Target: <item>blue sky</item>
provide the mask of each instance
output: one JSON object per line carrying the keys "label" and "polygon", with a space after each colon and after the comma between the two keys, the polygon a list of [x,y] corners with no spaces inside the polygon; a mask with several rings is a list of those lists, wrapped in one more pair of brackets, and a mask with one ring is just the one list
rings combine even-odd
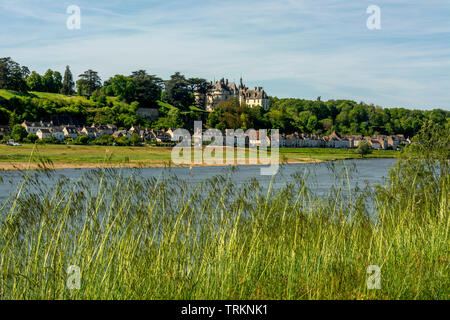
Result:
{"label": "blue sky", "polygon": [[[177,70],[189,77],[201,77],[211,80],[223,77],[237,81],[241,75],[248,87],[263,86],[271,96],[313,99],[321,95],[322,100],[346,98],[389,107],[401,107],[425,109],[439,108],[450,110],[450,1],[446,0],[344,0],[269,0],[249,1],[223,0],[219,1],[183,0],[148,1],[126,0],[90,1],[78,0],[64,1],[0,0],[0,56],[10,56],[18,62],[41,73],[50,68],[61,71],[69,64],[75,76],[90,68],[97,70],[104,81],[115,74],[128,74],[140,68],[166,79]],[[381,9],[381,30],[369,30],[366,26],[367,15],[366,10],[369,5],[378,5]],[[78,5],[81,9],[81,30],[68,30],[66,26],[68,5]]]}

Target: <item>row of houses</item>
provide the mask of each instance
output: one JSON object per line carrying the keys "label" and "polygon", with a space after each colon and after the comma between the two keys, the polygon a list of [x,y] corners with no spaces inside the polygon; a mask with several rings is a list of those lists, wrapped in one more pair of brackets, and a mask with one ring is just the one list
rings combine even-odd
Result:
{"label": "row of houses", "polygon": [[373,149],[382,150],[392,149],[397,150],[400,144],[408,144],[412,142],[401,134],[389,136],[383,135],[376,135],[372,137],[366,137],[353,135],[342,136],[334,132],[328,136],[320,136],[313,134],[300,134],[296,133],[287,135],[282,133],[279,137],[279,143],[280,147],[307,147],[340,148],[348,149],[353,148],[357,148],[362,141],[366,141],[371,145]]}
{"label": "row of houses", "polygon": [[105,125],[79,126],[67,125],[57,126],[50,122],[30,122],[24,121],[22,124],[28,134],[33,134],[37,135],[39,139],[45,140],[54,138],[60,141],[62,141],[69,138],[74,140],[81,136],[86,136],[92,139],[98,139],[105,135],[112,136],[116,138],[125,137],[130,138],[136,133],[143,141],[148,141],[167,142],[171,141],[172,134],[172,130],[164,131],[166,130],[143,129],[133,126],[128,130],[120,130],[114,125],[109,124]]}
{"label": "row of houses", "polygon": [[[108,135],[116,138],[125,137],[130,138],[136,133],[142,141],[155,141],[159,143],[167,143],[172,141],[173,133],[172,129],[166,130],[157,130],[133,126],[128,130],[118,129],[115,125],[107,124],[109,125],[76,126],[70,125],[56,126],[51,122],[30,122],[24,121],[22,125],[28,133],[35,134],[42,140],[55,138],[60,141],[62,141],[68,138],[75,139],[80,136],[86,136],[92,139],[99,139],[104,135]],[[390,149],[397,150],[399,145],[404,144],[409,144],[410,140],[406,138],[401,134],[391,136],[381,135],[376,135],[372,137],[366,137],[355,135],[344,135],[342,136],[335,132],[327,136],[321,136],[313,134],[300,134],[296,132],[292,134],[279,134],[278,138],[280,147],[307,147],[330,148],[342,148],[346,149],[355,148],[363,141],[367,141],[371,145],[373,149],[384,150]],[[259,146],[261,144],[259,131],[256,129],[255,134],[247,138],[246,143]],[[266,141],[267,147],[271,145],[270,137],[266,136]],[[225,137],[231,133],[227,129],[223,134]]]}
{"label": "row of houses", "polygon": [[[373,149],[381,150],[385,150],[389,149],[398,150],[399,145],[411,144],[410,140],[406,138],[401,134],[391,136],[381,135],[376,135],[372,137],[366,137],[354,135],[341,136],[335,132],[327,136],[321,136],[313,134],[301,134],[297,133],[289,134],[280,134],[274,137],[266,133],[262,134],[260,131],[256,130],[246,136],[244,144],[247,146],[260,146],[262,141],[261,139],[265,139],[265,145],[270,147],[272,142],[271,138],[278,138],[279,143],[279,147],[294,147],[299,148],[303,147],[318,148],[337,148],[346,149],[357,148],[362,141],[367,141]],[[233,136],[235,132],[232,130],[224,132],[224,146],[228,136]],[[237,137],[234,136],[234,145],[236,146],[244,141],[239,142]]]}

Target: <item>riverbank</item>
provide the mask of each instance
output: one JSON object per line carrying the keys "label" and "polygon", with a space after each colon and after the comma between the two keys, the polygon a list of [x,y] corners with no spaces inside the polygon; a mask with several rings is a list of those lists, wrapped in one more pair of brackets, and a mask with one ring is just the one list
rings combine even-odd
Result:
{"label": "riverbank", "polygon": [[[102,146],[58,145],[38,145],[26,144],[16,147],[0,145],[0,170],[16,170],[37,169],[43,166],[54,169],[116,167],[134,168],[139,167],[161,167],[174,166],[171,160],[172,148],[164,147],[124,147]],[[279,153],[280,163],[302,163],[352,159],[356,159],[360,157],[354,150],[348,149],[302,148],[280,148]],[[370,158],[395,158],[398,152],[393,151],[376,150],[366,157]],[[234,165],[249,165],[248,157],[245,163],[238,162],[236,157]],[[214,166],[206,163],[194,166]],[[217,164],[222,166],[228,164]]]}

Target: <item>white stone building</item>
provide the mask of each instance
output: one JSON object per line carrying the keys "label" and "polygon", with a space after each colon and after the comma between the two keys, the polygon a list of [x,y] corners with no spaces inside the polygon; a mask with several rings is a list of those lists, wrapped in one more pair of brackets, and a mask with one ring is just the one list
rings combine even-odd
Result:
{"label": "white stone building", "polygon": [[237,99],[241,105],[245,103],[247,105],[251,107],[260,106],[266,109],[270,108],[270,101],[268,96],[262,87],[256,87],[252,89],[247,88],[243,83],[241,77],[239,87],[233,82],[229,82],[228,79],[222,78],[220,81],[210,82],[209,87],[206,93],[195,92],[196,105],[208,111],[213,111],[215,106],[221,101],[225,101],[231,98]]}

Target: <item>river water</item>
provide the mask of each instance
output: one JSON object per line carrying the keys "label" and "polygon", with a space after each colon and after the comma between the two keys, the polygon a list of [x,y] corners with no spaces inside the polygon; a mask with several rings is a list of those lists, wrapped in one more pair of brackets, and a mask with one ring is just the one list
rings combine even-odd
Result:
{"label": "river water", "polygon": [[[327,192],[331,186],[343,181],[350,181],[350,187],[383,184],[388,175],[389,171],[396,163],[396,159],[362,159],[360,160],[349,160],[333,162],[309,163],[283,165],[273,179],[273,188],[280,188],[292,181],[292,174],[299,174],[308,178],[308,187],[319,195]],[[254,177],[263,188],[267,188],[273,177],[260,175],[260,166],[238,166],[232,170],[228,167],[197,167],[189,168],[185,167],[165,168],[144,168],[137,171],[132,169],[120,169],[124,175],[138,173],[141,178],[147,178],[173,175],[180,179],[185,180],[190,184],[195,185],[209,178],[219,175],[227,175],[235,185],[242,185]],[[25,172],[5,171],[0,173],[0,203],[4,202],[16,189],[22,180]],[[46,188],[50,188],[62,176],[75,182],[92,169],[65,169],[54,171],[50,175],[39,173],[39,180]]]}

